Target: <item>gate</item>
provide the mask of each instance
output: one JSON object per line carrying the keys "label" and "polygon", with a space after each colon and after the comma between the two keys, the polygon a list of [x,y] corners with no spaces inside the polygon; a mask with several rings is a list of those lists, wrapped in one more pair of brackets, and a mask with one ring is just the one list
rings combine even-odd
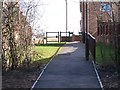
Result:
{"label": "gate", "polygon": [[54,43],[55,42],[59,42],[60,41],[59,38],[59,32],[46,32],[46,44],[49,42]]}
{"label": "gate", "polygon": [[62,42],[71,42],[72,40],[73,32],[46,32],[46,44],[52,42],[50,43],[59,42],[57,43]]}
{"label": "gate", "polygon": [[72,40],[73,32],[60,32],[60,42],[71,42]]}

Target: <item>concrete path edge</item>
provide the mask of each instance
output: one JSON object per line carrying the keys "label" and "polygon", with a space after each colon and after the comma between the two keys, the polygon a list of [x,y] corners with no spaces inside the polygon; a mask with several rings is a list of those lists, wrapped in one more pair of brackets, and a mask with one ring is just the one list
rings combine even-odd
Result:
{"label": "concrete path edge", "polygon": [[[62,46],[61,45],[55,53],[50,60],[45,66],[41,72],[38,77],[35,81],[30,89],[30,90],[34,90],[33,89],[38,81],[41,77],[47,67],[57,54]],[[63,46],[64,46],[64,45],[63,44]]]}
{"label": "concrete path edge", "polygon": [[101,89],[104,90],[103,85],[101,81],[100,77],[96,68],[96,66],[93,60],[92,62],[93,66],[98,80],[100,85]]}

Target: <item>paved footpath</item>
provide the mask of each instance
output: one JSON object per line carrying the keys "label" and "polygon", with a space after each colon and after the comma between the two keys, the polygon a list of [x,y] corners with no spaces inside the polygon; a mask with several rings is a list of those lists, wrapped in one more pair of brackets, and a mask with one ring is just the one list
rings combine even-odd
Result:
{"label": "paved footpath", "polygon": [[64,46],[62,48],[58,54],[58,55],[54,57],[54,58],[50,63],[38,81],[35,86],[34,89],[37,88],[100,88],[100,84],[99,83],[95,72],[94,69],[93,65],[91,61],[86,61],[85,58],[85,49],[83,44],[79,42],[73,42],[68,44],[67,44]]}

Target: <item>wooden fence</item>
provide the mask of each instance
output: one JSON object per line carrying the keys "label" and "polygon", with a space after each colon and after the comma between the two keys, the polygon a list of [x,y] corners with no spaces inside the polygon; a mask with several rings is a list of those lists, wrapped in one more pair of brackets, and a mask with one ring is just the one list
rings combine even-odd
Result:
{"label": "wooden fence", "polygon": [[[117,60],[120,64],[120,40],[119,42],[120,38],[120,22],[114,22],[110,21],[106,22],[98,21],[98,27],[97,31],[98,29],[97,34],[97,41],[103,44],[103,45],[107,45],[113,47],[114,48],[112,52],[115,52],[114,55],[110,56],[113,57],[110,59],[112,59],[116,62]],[[106,53],[108,54],[111,52]]]}

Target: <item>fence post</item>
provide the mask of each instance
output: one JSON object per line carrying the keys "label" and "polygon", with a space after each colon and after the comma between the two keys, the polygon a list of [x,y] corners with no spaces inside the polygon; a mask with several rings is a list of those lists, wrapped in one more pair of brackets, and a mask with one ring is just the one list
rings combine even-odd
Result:
{"label": "fence post", "polygon": [[96,65],[96,40],[94,38],[94,62]]}
{"label": "fence post", "polygon": [[70,41],[70,30],[69,32],[69,43]]}
{"label": "fence post", "polygon": [[61,41],[61,30],[60,32],[60,43]]}
{"label": "fence post", "polygon": [[82,42],[85,43],[85,32],[82,32]]}
{"label": "fence post", "polygon": [[58,44],[59,42],[59,31],[58,33]]}
{"label": "fence post", "polygon": [[[2,45],[2,2],[0,2],[0,55],[2,52],[1,53],[2,49],[2,47],[1,49]],[[0,56],[0,61],[1,59],[1,54]]]}
{"label": "fence post", "polygon": [[46,45],[47,43],[47,31],[46,33]]}
{"label": "fence post", "polygon": [[96,41],[94,37],[90,34],[89,35],[89,49],[93,58],[94,63],[96,63]]}

